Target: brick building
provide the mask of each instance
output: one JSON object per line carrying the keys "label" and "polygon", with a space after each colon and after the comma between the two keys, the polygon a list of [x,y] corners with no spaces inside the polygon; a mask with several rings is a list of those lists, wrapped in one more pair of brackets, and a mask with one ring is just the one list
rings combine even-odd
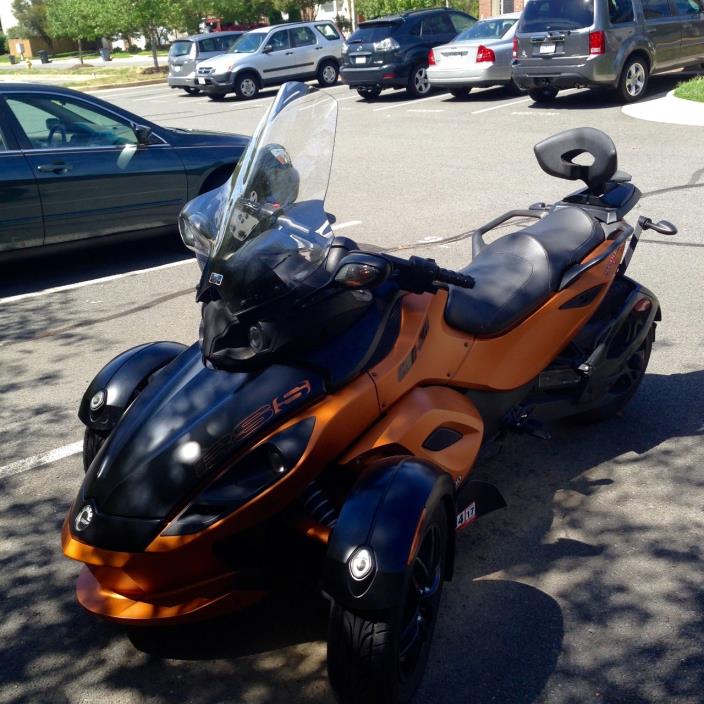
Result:
{"label": "brick building", "polygon": [[522,10],[526,0],[479,0],[479,12],[480,18],[488,17],[506,13],[515,12]]}

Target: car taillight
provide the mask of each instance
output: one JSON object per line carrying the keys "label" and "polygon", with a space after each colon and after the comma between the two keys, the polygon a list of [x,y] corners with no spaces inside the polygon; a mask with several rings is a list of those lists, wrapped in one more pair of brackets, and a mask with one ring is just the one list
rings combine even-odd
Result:
{"label": "car taillight", "polygon": [[495,62],[495,54],[493,50],[482,45],[480,45],[477,50],[476,61],[477,63],[482,62]]}
{"label": "car taillight", "polygon": [[429,66],[436,65],[436,62],[433,49],[431,49],[428,54],[428,64]]}
{"label": "car taillight", "polygon": [[512,57],[514,58],[518,58],[518,40],[516,36],[514,36],[512,46]]}
{"label": "car taillight", "polygon": [[602,31],[595,31],[589,33],[589,51],[590,55],[598,55],[605,54],[606,50],[605,41],[605,33]]}

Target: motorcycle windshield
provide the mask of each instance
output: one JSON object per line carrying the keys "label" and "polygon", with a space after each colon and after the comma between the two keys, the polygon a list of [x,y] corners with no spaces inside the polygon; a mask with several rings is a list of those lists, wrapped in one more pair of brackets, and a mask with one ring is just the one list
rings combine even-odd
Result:
{"label": "motorcycle windshield", "polygon": [[294,291],[302,293],[320,287],[330,278],[323,266],[333,237],[324,207],[332,163],[337,117],[337,103],[333,98],[305,84],[291,82],[283,85],[255,132],[228,185],[227,201],[221,215],[217,236],[211,245],[200,288],[200,294],[207,290],[224,301],[233,315],[263,305]]}

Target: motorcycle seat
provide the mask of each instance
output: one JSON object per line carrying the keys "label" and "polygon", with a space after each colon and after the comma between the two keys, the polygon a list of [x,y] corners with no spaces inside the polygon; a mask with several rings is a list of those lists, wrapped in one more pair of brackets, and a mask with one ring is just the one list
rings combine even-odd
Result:
{"label": "motorcycle seat", "polygon": [[605,234],[600,223],[579,208],[565,207],[554,210],[534,224],[518,232],[503,236],[485,247],[462,272],[473,277],[477,283],[472,290],[451,285],[445,311],[445,320],[451,327],[477,336],[492,336],[504,333],[546,302],[553,293],[557,291],[561,280],[568,268],[582,261],[587,254],[605,240]]}

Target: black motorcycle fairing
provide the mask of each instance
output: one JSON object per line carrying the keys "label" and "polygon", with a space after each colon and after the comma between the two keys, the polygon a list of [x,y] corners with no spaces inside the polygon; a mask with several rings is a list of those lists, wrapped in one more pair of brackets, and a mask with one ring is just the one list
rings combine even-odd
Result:
{"label": "black motorcycle fairing", "polygon": [[211,369],[203,364],[199,348],[196,343],[177,359],[166,374],[159,375],[134,402],[100,450],[84,479],[76,509],[91,501],[99,513],[124,518],[164,521],[188,501],[199,487],[239,449],[302,407],[313,402],[325,392],[323,379],[311,370],[293,366],[273,365],[260,372],[232,373]]}

